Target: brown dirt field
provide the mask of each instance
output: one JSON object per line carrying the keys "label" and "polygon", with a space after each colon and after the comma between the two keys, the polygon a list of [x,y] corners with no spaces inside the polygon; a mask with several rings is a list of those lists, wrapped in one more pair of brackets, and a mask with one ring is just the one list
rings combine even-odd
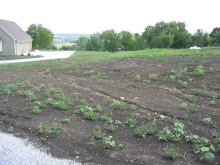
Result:
{"label": "brown dirt field", "polygon": [[[214,132],[219,132],[220,122],[219,118],[220,104],[220,58],[216,57],[211,57],[189,56],[187,57],[179,56],[174,58],[165,56],[163,61],[145,60],[141,58],[137,59],[132,58],[126,59],[111,60],[97,63],[91,63],[83,65],[77,65],[64,69],[56,70],[51,66],[12,68],[1,70],[0,75],[2,84],[0,86],[2,94],[0,100],[0,121],[4,123],[0,128],[7,133],[8,127],[13,127],[15,135],[24,138],[29,137],[30,140],[37,142],[50,149],[52,156],[63,158],[74,159],[79,162],[86,163],[85,159],[91,156],[94,157],[88,161],[92,164],[108,164],[121,165],[134,164],[138,165],[145,164],[165,164],[169,165],[176,164],[183,165],[188,164],[199,165],[208,164],[208,161],[199,159],[205,154],[195,154],[193,151],[193,144],[186,141],[184,135],[191,133],[210,140],[206,147],[210,147],[210,143],[215,146],[216,152],[210,150],[215,156],[215,160],[210,164],[220,164],[219,150],[212,134]],[[48,98],[53,98],[59,100],[61,91],[56,94],[49,92],[49,88],[54,88],[59,89],[70,98],[73,105],[68,105],[68,110],[61,110],[50,104],[43,108],[41,114],[33,114],[32,109],[35,104],[26,94],[19,94],[19,91],[33,91],[38,101],[46,103]],[[82,113],[74,115],[73,111],[84,102],[87,106],[95,108],[97,104],[103,108],[98,117],[106,113],[112,113],[112,120],[118,120],[122,122],[114,132],[108,132],[106,128],[106,122],[99,119],[93,120],[85,119]],[[182,138],[177,142],[169,141],[159,141],[157,135],[163,128],[167,127],[172,131],[174,127],[172,120],[177,119],[184,124],[186,133],[180,136]],[[145,138],[141,138],[135,135],[134,128],[139,127],[144,123],[152,123],[153,119],[147,120],[148,115],[157,119],[156,123],[158,128],[152,135],[147,134]],[[112,136],[116,146],[108,149],[106,149],[102,139],[97,139],[95,145],[90,144],[90,139],[94,136],[93,131],[96,126],[100,126],[102,131],[106,134],[102,137]],[[175,148],[179,148],[179,154],[174,160],[166,157],[163,149],[167,146],[173,144]],[[62,132],[58,134],[48,132],[52,127],[53,122],[58,122],[64,118],[68,118],[71,122],[62,124]],[[170,81],[171,69],[177,70],[181,65],[182,68],[187,67],[187,73],[181,78],[177,78],[172,82]],[[139,114],[134,127],[129,127],[125,120],[130,116],[132,112]],[[3,91],[9,84],[15,84],[19,82],[17,90],[10,90],[9,98]],[[206,71],[202,77],[194,74],[195,68],[199,65],[203,65]],[[122,105],[126,105],[123,110],[109,106],[115,101],[119,101]],[[212,119],[213,124],[208,125],[200,120],[207,117]],[[40,122],[48,126],[43,133],[39,133]],[[153,80],[148,77],[154,74],[158,75],[158,80]],[[177,83],[177,80],[188,83],[187,87]],[[192,95],[192,101],[190,101],[182,95]],[[197,110],[193,113],[190,109],[194,106],[197,106]],[[41,84],[45,85],[38,90],[33,89],[34,86],[40,87]],[[185,109],[181,107],[181,103],[186,103],[187,107]],[[123,149],[117,149],[119,144],[123,144]],[[197,94],[193,89],[199,89],[200,93]],[[79,156],[74,151],[80,151]],[[215,103],[212,106],[211,102],[213,99]],[[156,114],[160,111],[163,116]],[[188,117],[183,115],[187,111]],[[214,72],[209,72],[212,67]],[[46,138],[45,142],[40,138]],[[192,78],[192,82],[188,79]]]}

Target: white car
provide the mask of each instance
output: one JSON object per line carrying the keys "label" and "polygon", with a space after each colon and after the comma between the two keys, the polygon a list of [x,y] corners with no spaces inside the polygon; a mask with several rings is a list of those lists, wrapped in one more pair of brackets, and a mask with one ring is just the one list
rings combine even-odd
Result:
{"label": "white car", "polygon": [[195,47],[190,47],[190,49],[201,49],[201,47],[193,46]]}

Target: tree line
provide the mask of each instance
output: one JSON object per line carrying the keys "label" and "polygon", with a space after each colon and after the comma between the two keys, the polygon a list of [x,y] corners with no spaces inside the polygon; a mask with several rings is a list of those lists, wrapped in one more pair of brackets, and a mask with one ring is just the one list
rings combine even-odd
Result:
{"label": "tree line", "polygon": [[[217,43],[220,43],[220,28],[217,27],[213,29],[213,31],[209,34],[205,32],[204,33],[202,29],[198,29],[194,34],[190,34],[186,29],[186,25],[185,22],[177,22],[173,21],[167,23],[162,21],[157,23],[153,26],[151,25],[147,26],[142,34],[137,33],[133,34],[128,31],[121,31],[120,33],[116,33],[113,29],[104,31],[101,33],[94,33],[88,37],[84,36],[80,36],[77,40],[74,40],[74,44],[71,46],[62,46],[61,49],[68,50],[75,50],[73,49],[84,51],[105,51],[114,52],[119,49],[123,51],[129,51],[142,50],[148,48],[170,48],[177,49],[188,48],[195,45],[198,46],[203,47],[207,46],[218,45]],[[28,29],[27,33],[32,36],[31,29],[36,26],[32,25]],[[56,49],[56,47],[52,45],[52,41],[51,43],[50,48]],[[38,43],[38,47],[42,46],[41,42]],[[51,38],[52,34],[47,37]],[[39,39],[36,41],[40,41]],[[33,40],[33,44],[35,43]]]}

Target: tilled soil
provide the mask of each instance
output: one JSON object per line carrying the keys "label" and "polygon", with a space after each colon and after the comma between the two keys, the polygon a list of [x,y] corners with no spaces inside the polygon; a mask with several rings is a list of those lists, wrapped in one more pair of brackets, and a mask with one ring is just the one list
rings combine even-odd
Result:
{"label": "tilled soil", "polygon": [[[92,164],[161,164],[208,164],[206,160],[199,160],[205,155],[202,153],[196,155],[193,151],[193,144],[186,141],[183,134],[178,142],[169,141],[159,141],[157,135],[163,128],[168,127],[171,131],[174,126],[172,122],[175,119],[184,124],[184,130],[188,132],[210,140],[207,147],[211,144],[215,146],[216,152],[209,150],[216,156],[212,164],[218,164],[220,161],[218,148],[212,135],[213,132],[219,132],[220,123],[219,119],[220,103],[220,76],[219,72],[220,64],[220,59],[217,57],[200,57],[194,56],[181,57],[165,57],[162,61],[151,60],[147,60],[143,58],[135,59],[126,59],[112,60],[96,63],[72,66],[66,69],[55,69],[51,66],[31,67],[23,67],[22,69],[10,68],[1,70],[0,74],[2,85],[2,90],[8,86],[6,85],[19,83],[17,90],[11,90],[8,99],[6,93],[2,94],[0,101],[0,119],[3,130],[7,132],[10,127],[13,127],[13,133],[24,138],[29,137],[30,140],[37,142],[50,149],[51,155],[61,158],[75,159],[76,161],[84,163],[88,161]],[[69,105],[68,110],[61,110],[50,104],[43,108],[41,114],[33,114],[34,101],[30,101],[28,97],[19,93],[19,91],[31,91],[35,87],[41,87],[40,90],[33,92],[37,97],[37,101],[46,102],[50,98],[54,98],[56,95],[49,91],[50,88],[61,89],[72,101],[73,105]],[[82,113],[78,114],[73,113],[82,102],[91,107],[96,103],[100,105],[102,109],[98,116],[108,113],[112,113],[112,120],[118,120],[122,122],[114,132],[108,132],[106,128],[106,122],[99,119],[93,120],[85,119]],[[106,148],[103,139],[97,139],[95,145],[91,144],[91,140],[95,127],[99,125],[105,134],[103,137],[111,136],[115,143],[115,147]],[[147,134],[145,138],[138,137],[134,132],[134,128],[141,127],[142,123],[152,123],[155,117],[158,129],[152,134]],[[173,144],[175,148],[179,148],[179,153],[175,159],[169,159],[165,154],[164,148],[169,145]],[[53,122],[57,123],[64,118],[68,118],[71,122],[62,124],[62,132],[58,134],[50,133]],[[177,70],[181,68],[187,67],[187,73],[175,78],[175,81],[171,81],[170,75],[176,75],[171,70]],[[138,113],[139,115],[133,128],[128,126],[126,120],[133,113]],[[195,74],[195,68],[203,64],[205,72],[203,76],[199,76]],[[112,108],[112,104],[115,100],[125,105],[124,109],[120,108]],[[46,125],[46,130],[41,133],[39,132],[40,122]],[[177,83],[177,79],[189,83],[186,87]],[[207,125],[203,120],[205,118],[211,118],[212,124]],[[192,100],[187,99],[185,95],[192,95]],[[188,104],[185,108],[181,106],[182,102]],[[153,75],[157,75],[157,80],[150,78]],[[123,145],[122,149],[118,149],[119,144]],[[198,89],[201,93],[196,93],[194,89]],[[80,151],[79,155],[74,151]],[[196,112],[192,111],[195,106]],[[150,115],[152,120],[148,120]]]}

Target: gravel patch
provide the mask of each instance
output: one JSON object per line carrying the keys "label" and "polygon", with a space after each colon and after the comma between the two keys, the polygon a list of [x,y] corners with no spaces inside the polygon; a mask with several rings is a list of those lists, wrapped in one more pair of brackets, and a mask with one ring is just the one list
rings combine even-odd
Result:
{"label": "gravel patch", "polygon": [[45,148],[41,148],[39,149],[29,142],[27,140],[18,138],[14,136],[11,134],[7,134],[0,132],[0,165],[62,165],[82,165],[79,163],[77,163],[72,160],[64,159],[53,158],[51,155],[46,153],[46,149]]}

